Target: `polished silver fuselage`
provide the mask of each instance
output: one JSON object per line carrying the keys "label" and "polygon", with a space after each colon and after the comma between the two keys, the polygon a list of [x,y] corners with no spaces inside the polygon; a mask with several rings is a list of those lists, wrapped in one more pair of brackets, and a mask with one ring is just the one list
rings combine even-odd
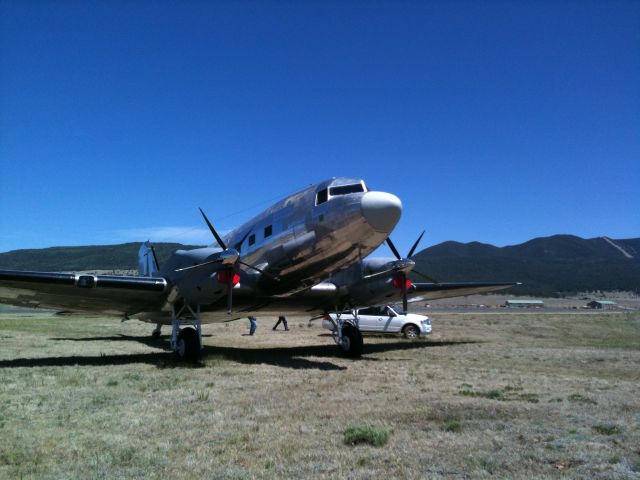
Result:
{"label": "polished silver fuselage", "polygon": [[[233,289],[234,307],[231,316],[225,310],[227,285],[218,278],[219,265],[176,273],[178,269],[201,263],[221,249],[211,247],[186,251],[177,251],[159,272],[174,286],[169,301],[183,297],[187,303],[200,306],[203,322],[234,320],[265,309],[268,304],[296,304],[295,297],[308,297],[310,288],[342,269],[367,256],[385,240],[399,219],[402,205],[396,196],[381,192],[368,192],[362,180],[337,178],[307,188],[279,202],[234,230],[224,237],[225,243],[236,248],[244,262],[259,268],[266,273],[261,273],[241,265],[235,270],[240,279]],[[319,199],[319,192],[337,190],[340,186],[361,184],[364,191],[333,195]],[[170,319],[166,308],[159,312],[147,312],[136,316],[140,319],[165,323]]]}

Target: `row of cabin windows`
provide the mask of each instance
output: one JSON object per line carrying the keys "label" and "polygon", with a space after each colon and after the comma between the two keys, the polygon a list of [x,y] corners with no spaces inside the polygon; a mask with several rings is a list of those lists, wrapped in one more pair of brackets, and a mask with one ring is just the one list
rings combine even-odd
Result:
{"label": "row of cabin windows", "polygon": [[[264,228],[264,238],[267,238],[273,234],[273,229],[272,225],[269,225]],[[256,238],[255,234],[251,234],[248,238],[248,245],[251,246],[255,244]]]}
{"label": "row of cabin windows", "polygon": [[[317,205],[324,203],[328,200],[329,195],[333,196],[344,195],[352,193],[357,193],[365,191],[364,187],[361,182],[357,184],[347,185],[332,187],[322,190],[317,193],[316,204]],[[269,225],[264,228],[264,238],[267,238],[273,234],[273,229],[272,225]],[[251,234],[248,238],[248,245],[251,246],[255,244],[256,240],[255,234]]]}
{"label": "row of cabin windows", "polygon": [[357,184],[345,185],[326,188],[317,192],[316,201],[316,205],[319,205],[328,201],[329,197],[354,193],[359,193],[365,191],[364,187],[361,182]]}

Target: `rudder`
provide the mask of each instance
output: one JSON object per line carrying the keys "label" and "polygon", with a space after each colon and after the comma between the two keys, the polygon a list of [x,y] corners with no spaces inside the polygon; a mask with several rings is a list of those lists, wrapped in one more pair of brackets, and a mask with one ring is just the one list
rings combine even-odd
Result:
{"label": "rudder", "polygon": [[153,247],[149,241],[145,241],[140,247],[138,255],[138,265],[139,275],[150,277],[156,276],[159,270],[159,267],[155,251]]}

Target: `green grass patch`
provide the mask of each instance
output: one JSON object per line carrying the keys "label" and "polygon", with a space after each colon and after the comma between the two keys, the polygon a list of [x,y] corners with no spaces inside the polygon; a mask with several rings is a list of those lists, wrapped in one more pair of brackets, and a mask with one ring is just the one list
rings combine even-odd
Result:
{"label": "green grass patch", "polygon": [[567,399],[572,402],[582,403],[586,404],[597,405],[596,401],[588,397],[584,396],[580,394],[572,394],[567,397]]}
{"label": "green grass patch", "polygon": [[495,389],[484,391],[475,391],[468,389],[461,390],[457,393],[463,396],[483,398],[500,401],[525,401],[531,403],[538,403],[539,401],[538,395],[534,393],[519,393],[520,388],[506,386],[503,390]]}
{"label": "green grass patch", "polygon": [[388,441],[389,435],[389,431],[382,427],[377,427],[370,425],[354,425],[347,428],[344,433],[344,443],[348,445],[367,444],[374,446],[380,446],[385,445]]}
{"label": "green grass patch", "polygon": [[450,432],[458,432],[462,430],[462,422],[456,419],[449,419],[444,422],[442,429],[445,431]]}
{"label": "green grass patch", "polygon": [[594,431],[600,434],[605,435],[613,435],[620,434],[622,431],[620,427],[614,424],[599,424],[592,427]]}

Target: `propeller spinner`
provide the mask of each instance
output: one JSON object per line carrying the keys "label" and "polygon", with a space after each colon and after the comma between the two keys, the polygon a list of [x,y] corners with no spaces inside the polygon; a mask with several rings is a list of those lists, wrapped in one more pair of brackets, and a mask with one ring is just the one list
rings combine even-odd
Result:
{"label": "propeller spinner", "polygon": [[[410,268],[399,269],[396,277],[394,279],[394,286],[401,288],[403,309],[406,314],[408,307],[407,289],[411,287],[411,282],[407,275],[407,271],[411,271],[433,283],[438,283],[438,281],[432,277]],[[415,265],[412,259],[414,253],[425,232],[424,230],[414,243],[405,259],[402,257],[389,237],[385,241],[398,261],[404,264],[411,262],[411,264]]]}

